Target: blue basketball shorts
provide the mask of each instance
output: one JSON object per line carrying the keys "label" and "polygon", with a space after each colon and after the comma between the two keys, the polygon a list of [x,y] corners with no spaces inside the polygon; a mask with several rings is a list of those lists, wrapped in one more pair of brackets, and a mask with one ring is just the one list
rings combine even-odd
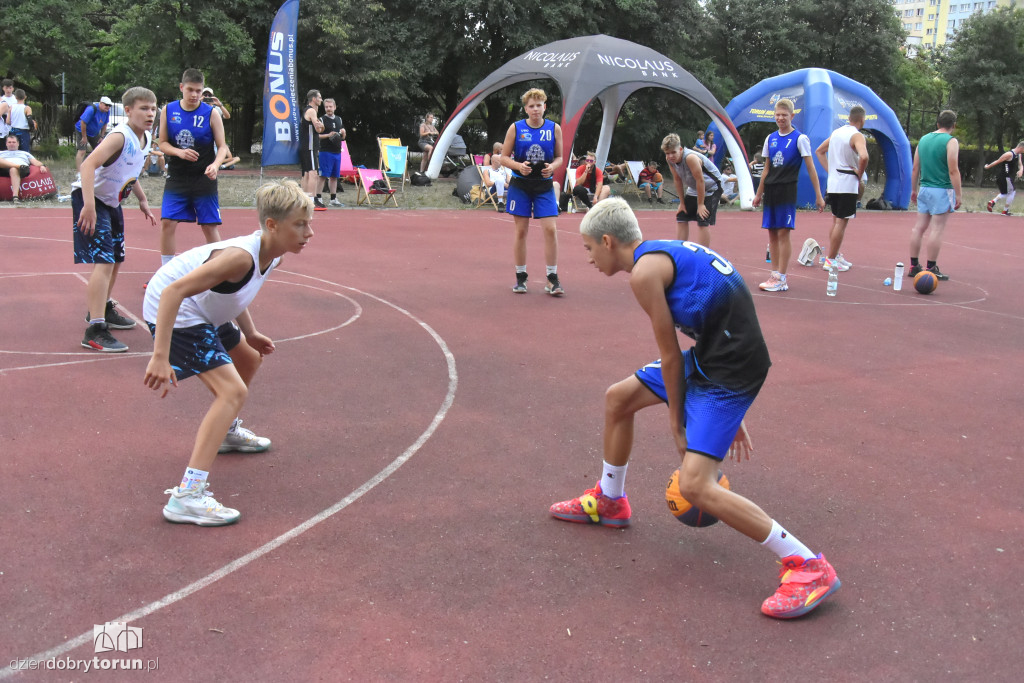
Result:
{"label": "blue basketball shorts", "polygon": [[550,192],[542,192],[534,196],[514,185],[510,185],[506,190],[506,213],[516,216],[537,218],[554,217],[558,215],[558,207],[553,185]]}
{"label": "blue basketball shorts", "polygon": [[340,170],[341,154],[321,151],[319,154],[319,167],[320,165],[319,176],[327,178],[335,178],[340,177]]}
{"label": "blue basketball shorts", "polygon": [[[720,461],[726,457],[745,414],[758,394],[761,384],[753,390],[741,392],[729,389],[711,382],[698,370],[691,349],[683,352],[686,385],[685,408],[685,433],[687,441],[687,450],[702,454]],[[661,370],[661,361],[658,360],[643,367],[634,374],[640,382],[667,404],[667,395]]]}
{"label": "blue basketball shorts", "polygon": [[176,176],[172,174],[166,182],[161,207],[161,218],[181,222],[197,223],[201,225],[218,225],[222,223],[219,203],[217,181],[204,176]]}
{"label": "blue basketball shorts", "polygon": [[78,221],[84,204],[81,189],[74,189],[72,194],[74,263],[122,263],[125,257],[123,212],[121,206],[111,208],[99,200],[95,200],[96,216],[95,231],[87,237],[78,230]]}
{"label": "blue basketball shorts", "polygon": [[922,187],[919,189],[917,202],[918,207],[917,212],[921,214],[938,215],[949,213],[954,211],[955,203],[955,192],[953,189],[929,187]]}
{"label": "blue basketball shorts", "polygon": [[[212,324],[205,324],[184,328],[175,328],[172,333],[170,346],[169,361],[175,373],[176,379],[180,381],[227,364],[231,364],[232,360],[228,352],[241,342],[241,332],[233,323],[229,322],[215,328]],[[147,321],[151,334],[155,337],[156,325]]]}
{"label": "blue basketball shorts", "polygon": [[770,206],[766,204],[763,208],[762,228],[769,229],[795,229],[796,204],[782,204]]}

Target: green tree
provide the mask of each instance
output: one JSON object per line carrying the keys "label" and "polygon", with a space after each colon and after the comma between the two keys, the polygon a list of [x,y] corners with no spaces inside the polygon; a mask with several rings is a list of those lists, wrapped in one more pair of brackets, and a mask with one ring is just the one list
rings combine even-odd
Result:
{"label": "green tree", "polygon": [[976,185],[981,185],[985,160],[984,149],[990,142],[1001,148],[1006,133],[1020,133],[1020,112],[1024,105],[1024,10],[1003,7],[986,14],[976,13],[967,19],[950,44],[942,68],[943,73],[951,88],[950,105],[962,113],[968,113],[976,127],[975,136],[979,151],[974,175]]}

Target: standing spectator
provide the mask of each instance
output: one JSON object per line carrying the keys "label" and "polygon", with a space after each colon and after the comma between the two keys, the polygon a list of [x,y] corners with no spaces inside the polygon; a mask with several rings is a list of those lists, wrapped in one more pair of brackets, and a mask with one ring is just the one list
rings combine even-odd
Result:
{"label": "standing spectator", "polygon": [[[638,183],[638,188],[645,190],[647,198],[650,203],[654,202],[655,198],[659,204],[665,204],[662,197],[663,189],[663,175],[658,171],[659,166],[657,161],[652,159],[639,174]],[[652,197],[652,188],[655,192],[656,197]]]}
{"label": "standing spectator", "polygon": [[224,131],[220,111],[201,99],[205,76],[198,69],[190,68],[184,71],[179,84],[182,99],[167,104],[161,111],[159,129],[159,148],[165,154],[168,173],[161,204],[161,260],[163,265],[175,257],[176,249],[176,227],[179,222],[198,223],[207,243],[220,241],[219,226],[222,222],[220,213],[217,178],[220,167],[230,152],[225,142]]}
{"label": "standing spectator", "polygon": [[816,207],[819,212],[824,211],[824,203],[808,137],[792,126],[794,107],[793,102],[787,98],[782,98],[775,105],[775,120],[779,130],[767,136],[761,153],[766,161],[761,180],[753,200],[755,209],[764,201],[762,228],[769,230],[769,252],[772,263],[777,265],[778,270],[772,272],[768,280],[758,286],[764,291],[776,292],[788,290],[787,271],[791,253],[791,232],[795,226],[798,181],[801,159],[806,167],[816,196]]}
{"label": "standing spectator", "polygon": [[42,172],[46,172],[47,168],[26,150],[19,150],[19,139],[13,132],[9,132],[5,138],[6,150],[0,152],[0,176],[10,177],[13,198],[13,202],[19,202],[22,177],[28,177],[31,166],[38,166]]}
{"label": "standing spectator", "polygon": [[435,126],[435,118],[433,114],[428,112],[425,117],[419,128],[419,134],[418,145],[422,153],[420,172],[424,172],[428,166],[438,134],[438,130]]}
{"label": "standing spectator", "polygon": [[760,152],[756,152],[748,165],[752,175],[752,182],[755,187],[759,186],[764,167],[764,159]]}
{"label": "standing spectator", "polygon": [[849,112],[848,124],[837,129],[816,150],[817,157],[827,173],[826,189],[833,216],[833,225],[830,232],[828,252],[823,267],[826,271],[834,267],[841,271],[849,270],[852,265],[840,252],[847,225],[850,219],[856,216],[857,203],[863,188],[861,177],[865,173],[869,160],[865,137],[861,132],[865,119],[865,109],[857,104]]}
{"label": "standing spectator", "polygon": [[527,117],[512,124],[507,131],[500,159],[502,165],[512,170],[512,178],[507,194],[506,211],[514,216],[515,234],[513,250],[517,284],[512,288],[515,293],[527,293],[526,244],[530,217],[538,219],[544,232],[547,284],[544,290],[552,296],[561,296],[564,292],[557,275],[557,223],[558,207],[552,177],[555,171],[562,163],[562,134],[560,126],[544,117],[547,95],[542,89],[534,88],[525,92],[521,99]]}
{"label": "standing spectator", "polygon": [[[212,88],[207,86],[203,88],[202,96],[203,102],[209,104],[221,113],[222,122],[232,118],[229,109],[215,96]],[[238,157],[230,157],[220,166],[221,170],[232,170],[234,166],[241,159]],[[214,153],[218,151],[215,144]]]}
{"label": "standing spectator", "polygon": [[90,149],[94,150],[105,134],[109,119],[112,100],[106,96],[101,96],[100,101],[87,106],[74,126],[78,134],[76,161],[76,169],[80,170],[81,164]]}
{"label": "standing spectator", "polygon": [[341,157],[341,144],[346,138],[346,133],[341,117],[336,114],[336,101],[332,98],[326,98],[324,102],[325,115],[321,119],[323,130],[319,133],[321,147],[320,156],[320,177],[324,179],[324,190],[329,189],[331,206],[341,207],[345,205],[337,199],[339,184]]}
{"label": "standing spectator", "polygon": [[588,152],[583,163],[578,166],[576,170],[575,183],[572,194],[589,209],[595,204],[610,196],[610,188],[604,184],[604,176],[602,170],[596,167],[596,152]]}
{"label": "standing spectator", "polygon": [[926,245],[927,267],[939,280],[949,280],[948,276],[940,271],[937,262],[944,230],[950,215],[961,206],[962,193],[960,172],[958,166],[959,142],[952,135],[957,119],[957,114],[950,110],[943,110],[937,118],[937,130],[922,137],[915,151],[912,176],[912,188],[911,201],[916,201],[918,206],[918,216],[912,231],[910,243],[910,264],[909,277],[913,278],[923,270],[919,262],[919,255],[925,232],[929,233]]}
{"label": "standing spectator", "polygon": [[10,132],[12,132],[18,137],[20,149],[27,152],[31,151],[31,121],[32,108],[25,104],[26,94],[24,90],[19,88],[14,91],[16,102],[14,106],[10,108],[9,119],[10,117]]}
{"label": "standing spectator", "polygon": [[715,134],[713,130],[706,133],[705,146],[707,150],[704,154],[710,159],[714,161],[717,150],[717,146],[715,143]]}
{"label": "standing spectator", "polygon": [[1015,196],[1014,177],[1020,179],[1024,173],[1024,141],[1020,141],[1013,149],[1004,153],[992,163],[986,165],[985,170],[997,166],[997,185],[1000,193],[986,204],[987,211],[992,212],[998,200],[1004,199],[1004,215],[1010,216],[1010,208]]}
{"label": "standing spectator", "polygon": [[4,139],[10,131],[10,109],[18,102],[13,93],[14,87],[14,82],[10,79],[3,79],[2,84],[3,95],[0,99],[0,134]]}
{"label": "standing spectator", "polygon": [[145,193],[137,180],[147,157],[151,142],[150,131],[157,110],[156,95],[144,87],[134,87],[125,92],[122,99],[127,121],[116,126],[82,163],[80,176],[72,186],[74,262],[93,264],[87,287],[87,326],[81,346],[103,352],[126,352],[129,348],[110,334],[109,329],[130,329],[136,326],[135,321],[118,313],[111,295],[121,265],[125,259],[124,219],[121,203],[131,191],[137,198],[140,210],[151,225],[156,225],[156,220],[149,207]]}
{"label": "standing spectator", "polygon": [[[702,154],[682,147],[680,137],[673,133],[664,138],[662,146],[681,204],[676,214],[677,228],[677,239],[684,241],[691,241],[709,248],[711,239],[710,227],[716,224],[717,210],[723,190],[723,179],[721,173],[709,158]],[[689,221],[696,221],[698,226],[697,234],[694,239],[690,240]]]}
{"label": "standing spectator", "polygon": [[310,90],[307,94],[307,103],[303,110],[302,119],[299,126],[300,160],[300,168],[302,175],[302,188],[313,201],[315,211],[325,211],[326,207],[323,203],[317,191],[317,185],[319,177],[319,159],[320,137],[324,127],[318,115],[319,105],[324,101],[319,90]]}

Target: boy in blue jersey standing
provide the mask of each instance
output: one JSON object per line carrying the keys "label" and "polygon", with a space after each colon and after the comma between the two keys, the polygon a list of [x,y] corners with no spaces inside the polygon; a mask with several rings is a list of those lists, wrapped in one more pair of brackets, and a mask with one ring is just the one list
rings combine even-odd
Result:
{"label": "boy in blue jersey standing", "polygon": [[178,222],[197,222],[202,229],[207,243],[220,241],[218,226],[222,223],[219,206],[217,175],[221,164],[230,157],[230,150],[225,143],[223,123],[219,108],[203,101],[204,75],[200,70],[190,68],[184,71],[179,86],[182,96],[179,101],[169,103],[161,110],[159,130],[159,146],[167,161],[168,178],[166,182],[161,204],[161,261],[164,265],[174,257],[176,249],[175,231]]}
{"label": "boy in blue jersey standing", "polygon": [[[792,618],[808,613],[841,585],[826,557],[814,553],[749,500],[717,484],[717,472],[727,453],[737,460],[748,458],[753,446],[742,419],[763,384],[771,363],[750,295],[743,280],[728,261],[709,248],[690,242],[661,240],[643,241],[636,217],[622,198],[613,198],[600,203],[583,218],[581,232],[589,262],[607,276],[625,271],[637,301],[650,318],[661,358],[607,389],[606,397],[603,474],[598,483],[579,497],[552,505],[550,514],[561,520],[623,528],[630,523],[631,509],[623,488],[633,440],[634,416],[639,410],[663,402],[669,406],[669,424],[682,460],[678,488],[685,499],[776,553],[781,558],[780,587],[762,605],[762,613],[777,618]],[[676,328],[697,341],[684,353],[680,348]]]}
{"label": "boy in blue jersey standing", "polygon": [[544,290],[552,296],[561,296],[564,292],[557,276],[557,243],[556,222],[558,207],[552,177],[562,160],[562,136],[560,126],[544,118],[547,97],[543,90],[535,88],[526,92],[521,98],[527,118],[514,123],[508,128],[499,163],[512,170],[512,179],[506,193],[506,212],[513,216],[515,228],[514,257],[516,272],[516,284],[513,288],[514,293],[526,293],[528,277],[526,269],[526,242],[530,216],[539,220],[544,231],[547,285]]}
{"label": "boy in blue jersey standing", "polygon": [[787,271],[792,249],[791,242],[791,232],[795,227],[798,182],[801,160],[805,165],[816,196],[816,206],[819,213],[823,211],[825,205],[812,155],[809,138],[793,127],[794,103],[785,97],[775,104],[775,119],[778,129],[766,138],[762,152],[765,162],[760,182],[753,200],[754,208],[764,202],[762,228],[769,230],[769,250],[771,261],[779,269],[772,272],[768,280],[758,286],[761,290],[774,292],[788,290]]}

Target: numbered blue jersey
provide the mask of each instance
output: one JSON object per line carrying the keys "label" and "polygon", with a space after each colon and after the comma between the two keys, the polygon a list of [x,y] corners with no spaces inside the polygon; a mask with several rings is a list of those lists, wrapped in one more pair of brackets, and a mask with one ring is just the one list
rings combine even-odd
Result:
{"label": "numbered blue jersey", "polygon": [[798,180],[802,159],[800,140],[802,133],[794,128],[790,133],[783,135],[776,130],[767,137],[763,155],[770,168],[766,184],[779,184],[795,182]]}
{"label": "numbered blue jersey", "polygon": [[742,277],[726,259],[710,249],[694,243],[671,240],[649,240],[641,243],[634,252],[634,263],[649,254],[666,254],[674,263],[675,275],[665,294],[673,320],[680,331],[695,340],[694,355],[699,372],[713,382],[739,391],[761,385],[771,363],[757,317],[752,297]]}
{"label": "numbered blue jersey", "polygon": [[[541,128],[531,128],[526,120],[517,121],[515,125],[515,143],[512,157],[517,161],[530,163],[533,167],[532,177],[538,177],[545,164],[553,161],[555,149],[555,122],[545,119]],[[514,176],[521,175],[517,172],[513,171]]]}
{"label": "numbered blue jersey", "polygon": [[182,149],[195,149],[199,155],[198,160],[191,162],[172,155],[168,159],[168,166],[171,176],[192,175],[202,175],[215,158],[214,139],[210,121],[214,107],[202,101],[194,111],[186,111],[179,100],[166,105],[167,138],[173,146]]}

